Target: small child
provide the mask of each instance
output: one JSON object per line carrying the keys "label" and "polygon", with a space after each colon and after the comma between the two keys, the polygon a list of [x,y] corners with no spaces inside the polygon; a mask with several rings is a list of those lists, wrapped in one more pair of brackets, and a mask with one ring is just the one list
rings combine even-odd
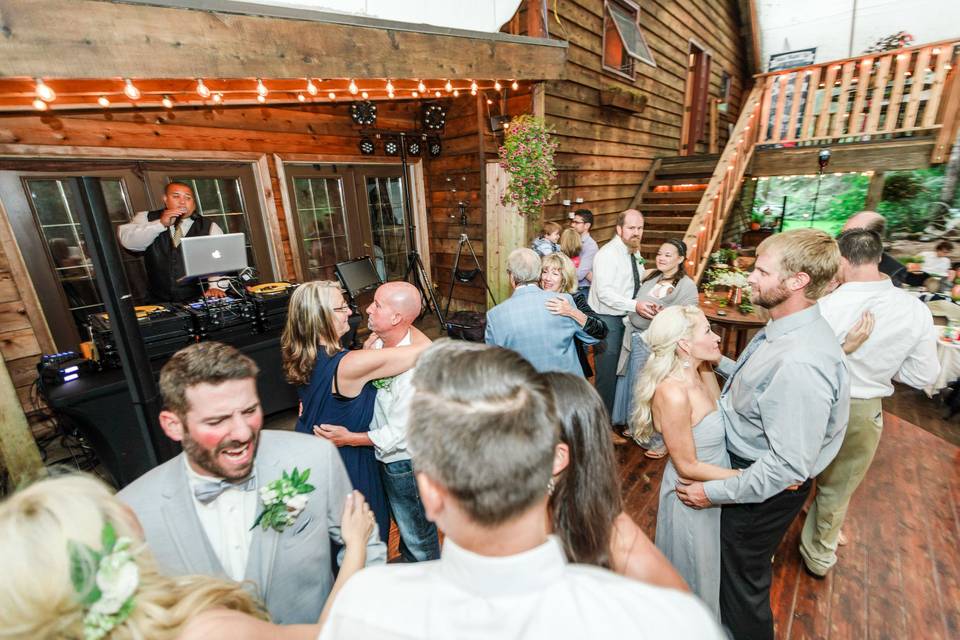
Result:
{"label": "small child", "polygon": [[556,222],[549,221],[544,223],[539,235],[533,242],[531,247],[536,253],[542,257],[560,251],[559,242],[562,227]]}
{"label": "small child", "polygon": [[560,238],[560,250],[568,256],[573,263],[575,268],[579,268],[580,262],[580,255],[582,248],[582,242],[580,234],[570,227],[562,231]]}

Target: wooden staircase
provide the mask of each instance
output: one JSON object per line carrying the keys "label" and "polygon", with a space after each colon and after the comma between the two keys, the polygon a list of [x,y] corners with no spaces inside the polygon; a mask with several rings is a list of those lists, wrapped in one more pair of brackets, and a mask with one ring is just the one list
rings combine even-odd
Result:
{"label": "wooden staircase", "polygon": [[656,159],[630,206],[643,213],[645,220],[642,253],[645,259],[652,261],[661,244],[669,238],[683,239],[715,169],[719,155],[698,155],[662,158]]}

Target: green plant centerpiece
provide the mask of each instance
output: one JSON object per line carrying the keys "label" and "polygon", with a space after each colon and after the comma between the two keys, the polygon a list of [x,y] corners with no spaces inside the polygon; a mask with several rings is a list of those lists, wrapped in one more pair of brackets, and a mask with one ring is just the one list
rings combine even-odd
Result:
{"label": "green plant centerpiece", "polygon": [[[711,269],[706,274],[704,288],[712,291],[719,287],[726,287],[730,293],[730,299],[718,301],[718,306],[736,306],[744,314],[750,313],[755,309],[750,300],[751,288],[747,279],[749,275],[741,269],[724,265],[720,268]],[[739,291],[739,296],[734,294]]]}
{"label": "green plant centerpiece", "polygon": [[520,214],[534,219],[539,218],[542,208],[557,192],[556,181],[557,173],[554,161],[557,144],[553,139],[551,130],[545,124],[542,118],[526,115],[522,115],[512,120],[504,136],[504,142],[499,151],[500,166],[510,173],[510,181],[501,199],[503,205],[516,205]]}

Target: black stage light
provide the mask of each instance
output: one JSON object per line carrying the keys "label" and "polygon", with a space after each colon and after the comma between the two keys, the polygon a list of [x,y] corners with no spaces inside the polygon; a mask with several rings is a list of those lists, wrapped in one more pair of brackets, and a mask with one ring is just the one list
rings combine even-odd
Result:
{"label": "black stage light", "polygon": [[377,106],[373,103],[369,101],[354,102],[350,106],[350,114],[354,123],[361,126],[371,126],[375,124],[377,119]]}
{"label": "black stage light", "polygon": [[431,158],[436,158],[440,156],[442,152],[442,146],[441,139],[436,136],[431,136],[427,142],[428,153]]}
{"label": "black stage light", "polygon": [[360,141],[359,147],[361,154],[366,155],[373,155],[375,151],[375,146],[373,141],[367,136],[363,136]]}
{"label": "black stage light", "polygon": [[421,116],[422,123],[424,130],[439,130],[443,129],[445,125],[446,111],[444,107],[438,103],[429,103],[424,105],[423,104]]}
{"label": "black stage light", "polygon": [[421,140],[417,137],[411,137],[407,143],[407,155],[412,156],[420,156],[422,149],[422,144]]}
{"label": "black stage light", "polygon": [[400,152],[400,142],[396,136],[387,136],[383,144],[384,152],[387,156],[398,156]]}

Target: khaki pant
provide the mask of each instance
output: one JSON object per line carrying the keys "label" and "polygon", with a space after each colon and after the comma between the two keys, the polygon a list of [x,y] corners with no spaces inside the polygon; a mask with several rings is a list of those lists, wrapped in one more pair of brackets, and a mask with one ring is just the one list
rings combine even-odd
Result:
{"label": "khaki pant", "polygon": [[852,495],[865,477],[878,447],[883,427],[881,398],[869,399],[851,399],[849,421],[843,442],[834,460],[816,478],[816,495],[808,514],[801,535],[800,552],[808,569],[819,575],[825,575],[837,561],[836,551],[838,538]]}

